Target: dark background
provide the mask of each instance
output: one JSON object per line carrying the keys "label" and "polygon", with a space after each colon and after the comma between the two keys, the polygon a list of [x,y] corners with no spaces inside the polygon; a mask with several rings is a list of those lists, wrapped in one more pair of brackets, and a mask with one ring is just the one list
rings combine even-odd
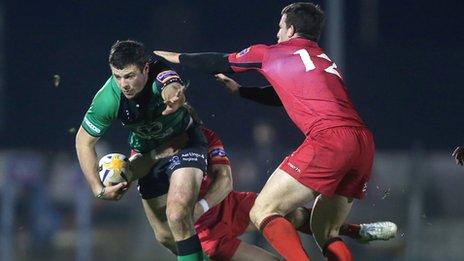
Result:
{"label": "dark background", "polygon": [[[4,97],[0,101],[5,114],[1,141],[2,147],[21,147],[47,149],[73,149],[75,132],[95,93],[110,75],[107,59],[109,48],[118,39],[135,39],[144,42],[149,50],[161,49],[186,52],[209,51],[234,52],[256,43],[275,44],[281,8],[292,1],[91,1],[87,0],[63,1],[43,1],[5,0],[4,5]],[[372,15],[361,8],[362,1],[345,1],[345,58],[343,72],[352,99],[363,118],[375,134],[377,147],[381,149],[406,149],[420,142],[426,149],[449,149],[464,141],[461,135],[464,131],[461,109],[464,96],[464,91],[461,81],[464,61],[462,3],[458,1],[379,1],[375,11],[377,21],[366,21],[365,16]],[[181,74],[190,81],[189,98],[209,127],[215,129],[227,144],[232,142],[246,146],[252,138],[252,124],[260,121],[269,122],[276,127],[280,142],[289,147],[298,145],[303,137],[282,110],[258,105],[231,96],[208,75],[180,69]],[[107,134],[106,139],[119,146],[125,146],[127,133],[119,127]],[[263,84],[262,78],[252,75],[238,77],[248,84]],[[52,85],[55,73],[61,77],[59,88]],[[376,34],[366,34],[366,27],[375,29]],[[323,38],[320,45],[327,46]]]}

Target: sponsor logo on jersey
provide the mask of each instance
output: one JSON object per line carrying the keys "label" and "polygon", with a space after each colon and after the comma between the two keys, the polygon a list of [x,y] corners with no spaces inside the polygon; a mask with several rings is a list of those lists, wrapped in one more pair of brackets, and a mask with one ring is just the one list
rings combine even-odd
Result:
{"label": "sponsor logo on jersey", "polygon": [[214,149],[209,152],[209,156],[210,158],[219,157],[226,157],[227,155],[224,149],[222,148],[218,148]]}
{"label": "sponsor logo on jersey", "polygon": [[289,162],[287,163],[290,168],[299,173],[301,173],[301,169],[295,165]]}
{"label": "sponsor logo on jersey", "polygon": [[251,47],[247,47],[249,48],[244,49],[238,53],[236,54],[236,58],[239,58],[244,55],[250,51]]}
{"label": "sponsor logo on jersey", "polygon": [[182,153],[181,156],[183,160],[190,158],[195,158],[195,160],[198,158],[203,158],[203,159],[205,158],[203,154],[201,154],[193,152],[189,152],[185,153]]}
{"label": "sponsor logo on jersey", "polygon": [[102,131],[92,123],[85,117],[84,119],[84,123],[92,130],[99,134]]}
{"label": "sponsor logo on jersey", "polygon": [[173,128],[170,127],[166,129],[163,129],[163,124],[160,122],[155,121],[157,122],[154,122],[149,125],[139,127],[133,132],[138,136],[145,139],[162,139],[169,136],[174,132]]}
{"label": "sponsor logo on jersey", "polygon": [[367,183],[368,182],[364,183],[362,191],[364,194],[367,190]]}
{"label": "sponsor logo on jersey", "polygon": [[170,165],[167,167],[171,170],[175,168],[177,166],[181,164],[180,158],[178,156],[174,156],[169,160],[170,164]]}

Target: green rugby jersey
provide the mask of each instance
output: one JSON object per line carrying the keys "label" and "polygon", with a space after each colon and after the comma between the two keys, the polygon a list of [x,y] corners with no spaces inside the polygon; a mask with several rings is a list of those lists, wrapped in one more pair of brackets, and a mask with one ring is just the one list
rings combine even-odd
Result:
{"label": "green rugby jersey", "polygon": [[86,113],[81,126],[91,135],[95,137],[101,137],[112,123],[115,119],[119,119],[123,125],[130,130],[129,141],[131,148],[141,153],[150,151],[172,137],[178,135],[186,130],[191,121],[190,115],[187,109],[182,107],[172,114],[166,115],[160,114],[165,110],[166,106],[160,94],[161,87],[161,83],[156,80],[156,76],[165,71],[171,69],[159,61],[154,61],[149,64],[149,76],[146,85],[139,95],[132,99],[128,99],[124,96],[119,88],[115,79],[112,75],[95,96],[90,107]]}

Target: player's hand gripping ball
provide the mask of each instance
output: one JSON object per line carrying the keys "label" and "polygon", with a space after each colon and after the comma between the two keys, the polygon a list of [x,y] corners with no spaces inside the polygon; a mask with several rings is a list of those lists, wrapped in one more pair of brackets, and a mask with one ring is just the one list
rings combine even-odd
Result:
{"label": "player's hand gripping ball", "polygon": [[131,180],[132,174],[129,168],[129,162],[128,158],[124,155],[119,153],[111,153],[104,156],[100,159],[98,168],[100,179],[104,186],[110,186],[115,185],[121,182],[128,182]]}

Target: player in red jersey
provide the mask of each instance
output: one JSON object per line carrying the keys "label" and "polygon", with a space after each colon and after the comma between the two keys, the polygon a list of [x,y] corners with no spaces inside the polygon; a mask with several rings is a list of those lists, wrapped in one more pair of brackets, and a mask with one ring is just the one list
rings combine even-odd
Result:
{"label": "player in red jersey", "polygon": [[[217,134],[206,128],[201,128],[208,142],[208,176],[205,176],[201,185],[198,202],[195,207],[195,228],[198,234],[203,250],[212,260],[278,260],[275,256],[261,248],[240,241],[238,237],[247,231],[257,231],[256,227],[251,223],[248,214],[258,194],[251,192],[241,192],[233,191],[232,176],[229,159],[222,143]],[[396,225],[390,222],[377,222],[368,224],[344,224],[340,229],[340,233],[361,241],[387,240],[395,236],[396,230]],[[169,228],[164,222],[163,213],[154,213],[146,208],[148,218],[155,232],[157,240],[175,253],[174,241]],[[311,235],[309,224],[310,210],[300,207],[285,217],[300,231]],[[160,151],[160,155],[173,153],[169,147],[166,151]],[[158,179],[156,183],[164,183],[163,179]],[[141,191],[142,196],[147,192]],[[160,206],[165,204],[160,201]]]}
{"label": "player in red jersey", "polygon": [[278,44],[270,46],[264,45],[254,45],[238,53],[227,54],[213,53],[185,54],[159,51],[154,52],[170,62],[204,70],[213,73],[233,72],[237,73],[253,70],[260,72],[269,81],[282,103],[289,116],[306,137],[303,143],[290,155],[286,157],[279,167],[271,176],[258,196],[250,213],[251,220],[260,230],[271,245],[287,260],[309,260],[294,227],[283,217],[298,207],[306,204],[315,199],[313,210],[311,214],[311,226],[314,236],[324,255],[330,260],[353,260],[351,251],[339,237],[339,229],[351,210],[354,198],[361,199],[364,195],[371,172],[374,154],[374,145],[373,136],[362,121],[348,97],[342,78],[336,66],[317,44],[324,23],[324,13],[318,6],[311,3],[295,3],[283,8],[277,35]]}

